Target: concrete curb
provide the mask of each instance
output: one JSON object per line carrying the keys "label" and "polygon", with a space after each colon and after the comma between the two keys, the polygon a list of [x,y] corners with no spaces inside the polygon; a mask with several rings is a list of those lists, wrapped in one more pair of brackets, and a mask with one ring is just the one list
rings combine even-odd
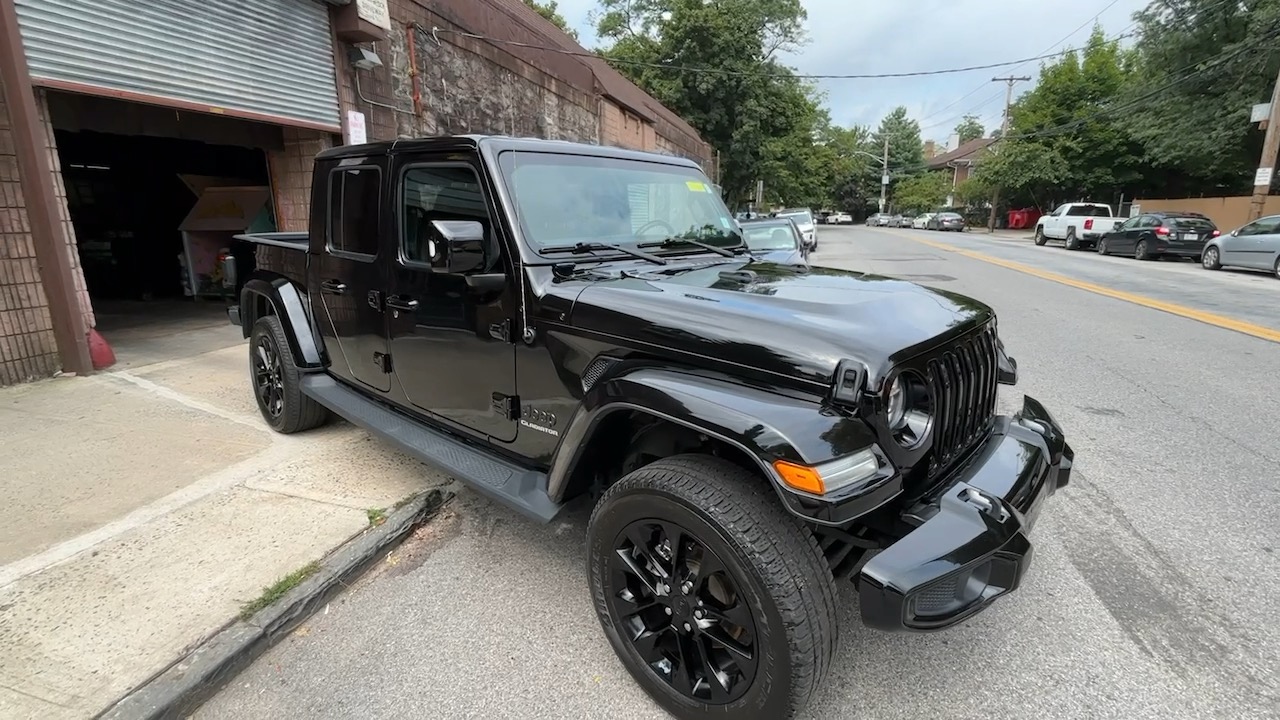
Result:
{"label": "concrete curb", "polygon": [[417,496],[389,514],[385,521],[346,542],[321,561],[319,570],[270,606],[263,609],[248,620],[237,620],[201,644],[166,670],[95,717],[105,720],[155,720],[187,717],[246,667],[362,573],[440,508],[453,494],[436,489]]}

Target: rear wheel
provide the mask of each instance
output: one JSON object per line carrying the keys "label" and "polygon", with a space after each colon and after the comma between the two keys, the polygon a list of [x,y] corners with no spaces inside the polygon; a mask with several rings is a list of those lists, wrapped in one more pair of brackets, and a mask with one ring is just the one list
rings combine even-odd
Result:
{"label": "rear wheel", "polygon": [[1075,228],[1069,228],[1066,236],[1064,245],[1067,250],[1078,250],[1080,247]]}
{"label": "rear wheel", "polygon": [[1035,231],[1034,238],[1035,245],[1042,246],[1046,244],[1047,240],[1042,227],[1037,227]]}
{"label": "rear wheel", "polygon": [[250,338],[250,367],[256,401],[263,418],[272,429],[283,434],[290,434],[314,428],[324,423],[329,418],[327,409],[301,392],[299,371],[288,348],[287,336],[278,318],[272,314],[257,319]]}
{"label": "rear wheel", "polygon": [[1152,260],[1153,258],[1149,251],[1149,247],[1146,240],[1140,240],[1135,249],[1135,259],[1140,260]]}
{"label": "rear wheel", "polygon": [[723,459],[704,455],[683,455],[660,460],[636,470],[608,489],[596,506],[588,528],[589,578],[595,608],[607,638],[633,677],[667,711],[680,718],[790,718],[804,705],[826,676],[836,644],[836,590],[827,564],[811,533],[785,512],[771,488],[750,472]]}

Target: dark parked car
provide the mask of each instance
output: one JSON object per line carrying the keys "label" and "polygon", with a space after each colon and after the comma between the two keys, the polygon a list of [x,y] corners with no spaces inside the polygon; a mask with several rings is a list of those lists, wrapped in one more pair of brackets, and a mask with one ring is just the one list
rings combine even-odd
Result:
{"label": "dark parked car", "polygon": [[1112,230],[1104,234],[1097,244],[1097,252],[1104,255],[1114,254],[1131,255],[1140,260],[1151,260],[1166,257],[1192,258],[1199,262],[1209,240],[1219,236],[1220,232],[1214,223],[1205,216],[1194,213],[1152,212],[1129,218]]}
{"label": "dark parked car", "polygon": [[931,217],[928,221],[926,228],[931,230],[950,231],[964,231],[966,226],[963,217],[957,213],[945,212],[941,212]]}
{"label": "dark parked car", "polygon": [[[980,301],[865,272],[764,263],[748,254],[740,229],[698,165],[683,158],[567,142],[464,136],[335,147],[316,157],[309,232],[251,235],[257,263],[229,315],[248,339],[249,383],[264,422],[279,433],[305,432],[337,414],[483,495],[540,523],[550,523],[576,498],[595,503],[583,538],[562,538],[584,548],[591,602],[619,660],[659,705],[680,718],[790,718],[820,689],[836,655],[840,601],[855,598],[863,624],[884,631],[932,631],[962,623],[1019,587],[1033,558],[1029,534],[1048,498],[1069,482],[1074,454],[1050,412],[1028,396],[1012,416],[996,415],[998,386],[1015,384],[1018,369],[998,335],[995,313]],[[556,597],[529,597],[513,586],[510,598],[474,610],[477,617],[496,617],[509,608],[536,615]],[[485,621],[486,633],[513,633],[511,624]]]}
{"label": "dark parked car", "polygon": [[795,222],[788,218],[776,218],[740,222],[743,238],[751,254],[761,260],[785,264],[805,265],[810,251],[805,247],[801,233]]}

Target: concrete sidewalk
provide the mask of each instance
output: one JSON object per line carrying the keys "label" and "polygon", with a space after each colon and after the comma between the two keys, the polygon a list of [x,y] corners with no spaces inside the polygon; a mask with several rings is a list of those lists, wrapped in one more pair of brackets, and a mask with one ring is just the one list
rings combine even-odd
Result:
{"label": "concrete sidewalk", "polygon": [[81,718],[97,714],[171,665],[197,644],[222,629],[276,580],[318,559],[370,526],[371,510],[387,509],[404,498],[447,483],[447,479],[341,422],[295,437],[276,436],[261,423],[248,386],[246,345],[235,337],[232,345],[184,358],[146,364],[85,378],[65,378],[0,390],[0,513],[0,709],[2,718]]}

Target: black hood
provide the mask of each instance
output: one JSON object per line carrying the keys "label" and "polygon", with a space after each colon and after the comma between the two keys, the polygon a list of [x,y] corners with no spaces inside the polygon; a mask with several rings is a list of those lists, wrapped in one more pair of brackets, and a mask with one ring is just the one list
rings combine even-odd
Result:
{"label": "black hood", "polygon": [[894,363],[992,319],[990,307],[966,297],[886,277],[836,269],[764,263],[723,263],[691,269],[628,268],[627,276],[587,283],[573,305],[571,324],[655,349],[697,356],[714,365],[760,370],[775,377],[828,385],[839,362],[845,358],[864,362],[874,384]]}

